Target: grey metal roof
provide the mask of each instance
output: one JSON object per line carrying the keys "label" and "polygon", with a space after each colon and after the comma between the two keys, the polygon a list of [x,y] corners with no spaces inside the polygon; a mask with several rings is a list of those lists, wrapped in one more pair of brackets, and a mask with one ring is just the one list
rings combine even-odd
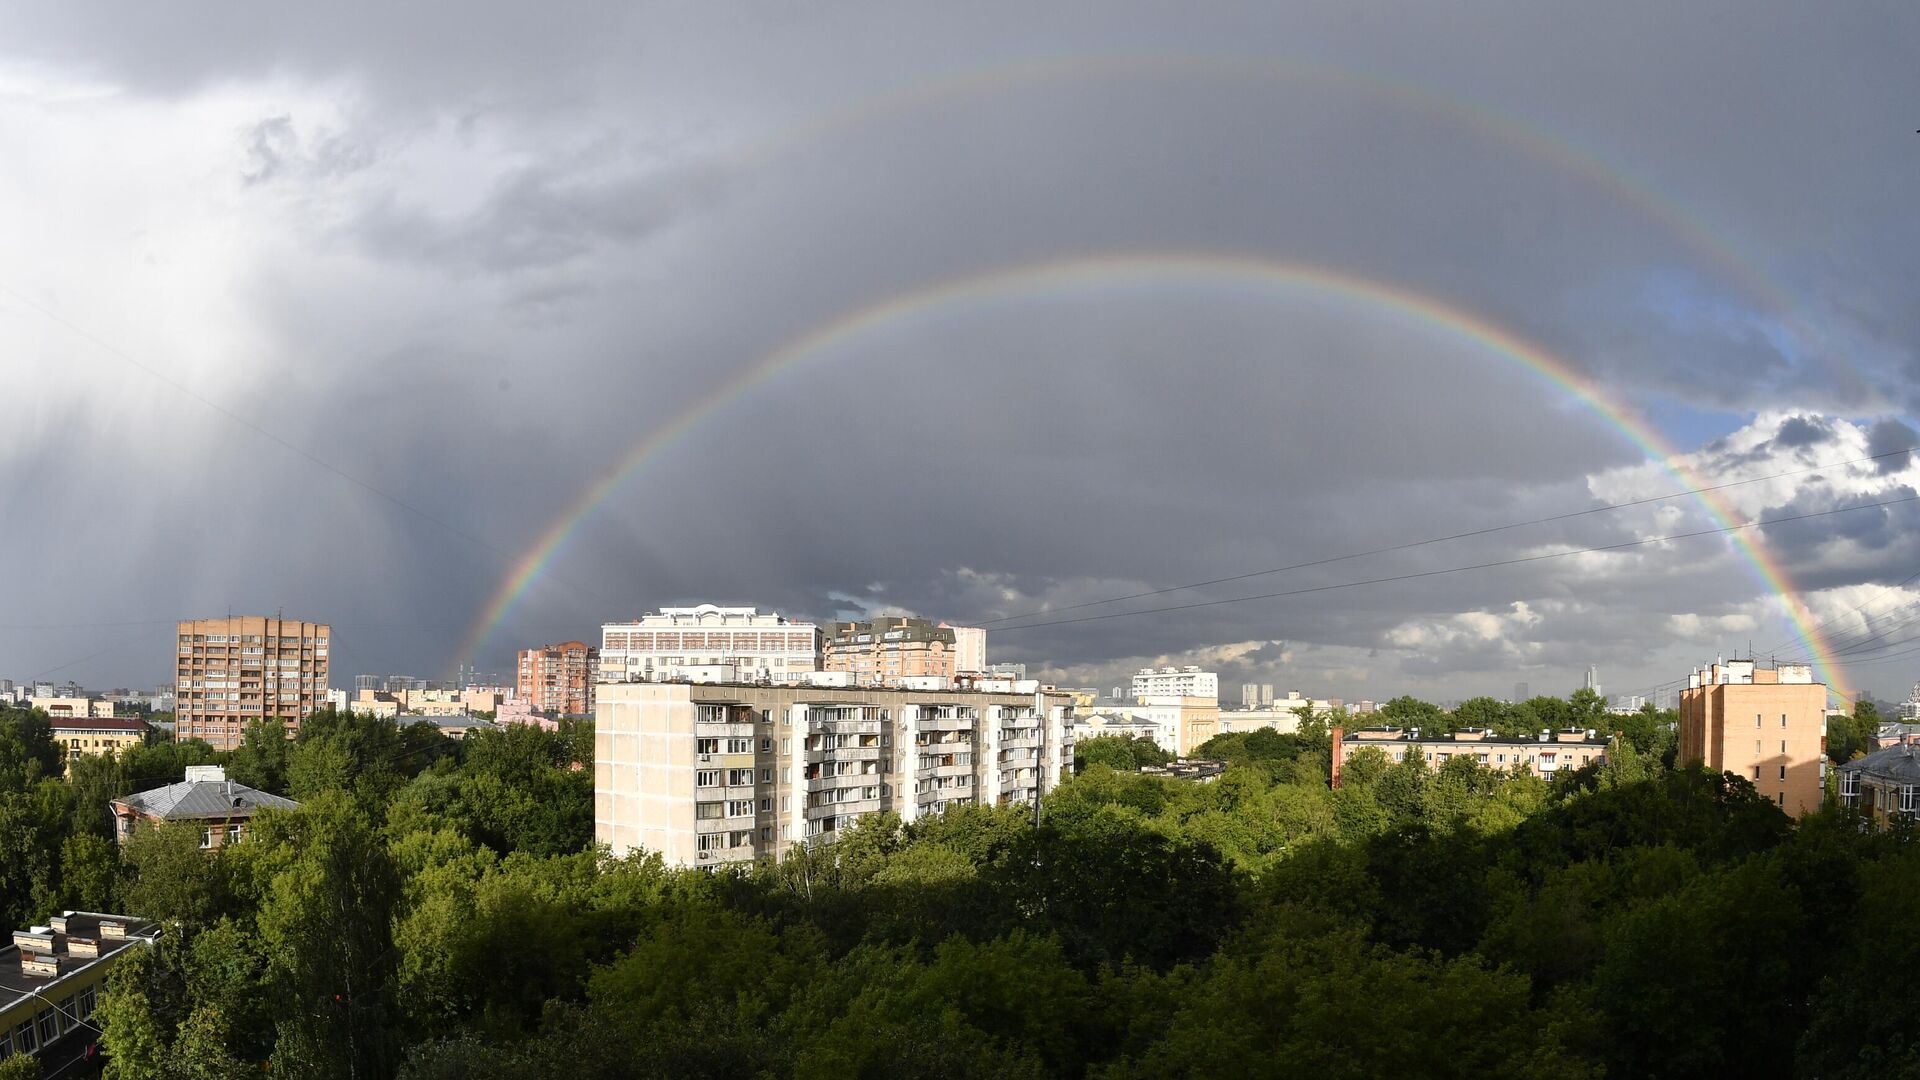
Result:
{"label": "grey metal roof", "polygon": [[225,818],[250,815],[260,808],[292,809],[298,806],[295,801],[230,781],[199,780],[182,782],[128,796],[118,801],[130,809],[164,821],[206,818]]}
{"label": "grey metal roof", "polygon": [[1879,750],[1838,767],[1841,772],[1859,773],[1877,779],[1920,785],[1920,748],[1912,744],[1899,744]]}

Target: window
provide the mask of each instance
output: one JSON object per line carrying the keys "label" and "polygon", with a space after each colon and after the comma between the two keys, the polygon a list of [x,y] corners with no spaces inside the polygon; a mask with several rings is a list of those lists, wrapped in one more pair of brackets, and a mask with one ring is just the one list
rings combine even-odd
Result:
{"label": "window", "polygon": [[52,1042],[58,1038],[59,1033],[58,1020],[53,1010],[48,1010],[38,1016],[38,1030],[40,1042],[44,1045]]}
{"label": "window", "polygon": [[212,827],[208,826],[201,829],[201,837],[199,846],[203,849],[210,849],[213,845],[213,831]]}
{"label": "window", "polygon": [[63,1034],[71,1030],[74,1025],[74,997],[70,995],[59,1001],[55,1009],[60,1030]]}
{"label": "window", "polygon": [[781,743],[781,748],[780,752],[783,754],[791,754],[791,738],[782,738]]}
{"label": "window", "polygon": [[[91,1017],[97,1007],[97,985],[86,987],[79,995],[79,1016],[83,1019]],[[4,1053],[0,1051],[0,1060],[4,1060]]]}
{"label": "window", "polygon": [[761,783],[773,783],[773,771],[769,768],[761,770]]}
{"label": "window", "polygon": [[1784,807],[1785,796],[1783,791],[1777,794],[1777,804],[1782,807]]}
{"label": "window", "polygon": [[1758,764],[1752,767],[1753,774],[1752,779],[1758,781],[1761,777],[1761,768]]}
{"label": "window", "polygon": [[723,803],[717,802],[702,802],[696,803],[696,820],[715,820],[722,817]]}
{"label": "window", "polygon": [[1756,714],[1756,729],[1762,726],[1762,714]]}
{"label": "window", "polygon": [[771,752],[772,748],[772,742],[770,738],[762,738],[760,741],[760,751],[764,753]]}
{"label": "window", "polygon": [[1784,713],[1781,716],[1781,726],[1784,728],[1788,726],[1788,715]]}
{"label": "window", "polygon": [[1841,774],[1840,783],[1840,792],[1842,799],[1850,805],[1859,795],[1859,774],[1855,772],[1846,772]]}
{"label": "window", "polygon": [[697,770],[696,775],[696,787],[714,787],[719,786],[721,774],[719,770]]}
{"label": "window", "polygon": [[15,1034],[15,1051],[20,1054],[30,1054],[35,1050],[38,1044],[35,1035],[33,1021],[29,1021],[20,1025]]}
{"label": "window", "polygon": [[759,812],[765,814],[770,814],[772,811],[772,801],[771,797],[764,797],[759,800]]}
{"label": "window", "polygon": [[749,737],[736,737],[726,739],[726,752],[732,754],[753,753],[753,740]]}
{"label": "window", "polygon": [[1787,744],[1786,740],[1782,740],[1781,745],[1781,753],[1783,754],[1787,753]]}
{"label": "window", "polygon": [[1913,785],[1905,785],[1900,789],[1899,802],[1899,811],[1912,816],[1920,809],[1920,788]]}
{"label": "window", "polygon": [[753,800],[731,800],[727,802],[726,809],[727,817],[736,817],[751,816],[753,812]]}
{"label": "window", "polygon": [[1783,781],[1787,778],[1787,766],[1783,764],[1779,766],[1779,779]]}
{"label": "window", "polygon": [[696,742],[696,752],[700,754],[709,754],[718,753],[720,741],[718,738],[698,738]]}
{"label": "window", "polygon": [[728,770],[728,778],[727,783],[732,786],[750,785],[754,783],[754,770],[750,768]]}
{"label": "window", "polygon": [[0,1030],[0,1062],[12,1055],[12,1038],[10,1030]]}

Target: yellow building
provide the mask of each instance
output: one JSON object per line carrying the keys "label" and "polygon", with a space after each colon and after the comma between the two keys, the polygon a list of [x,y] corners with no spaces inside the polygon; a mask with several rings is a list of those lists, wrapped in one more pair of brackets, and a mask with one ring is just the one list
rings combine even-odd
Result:
{"label": "yellow building", "polygon": [[52,735],[70,758],[94,755],[111,752],[123,752],[144,742],[147,726],[143,721],[131,718],[73,718],[57,717],[51,719]]}
{"label": "yellow building", "polygon": [[0,950],[0,1061],[17,1054],[48,1061],[70,1062],[86,1043],[97,1037],[97,1029],[88,1023],[97,1006],[102,981],[121,956],[133,947],[151,945],[161,932],[154,922],[123,916],[82,912],[63,912],[44,925],[13,931],[11,944]]}

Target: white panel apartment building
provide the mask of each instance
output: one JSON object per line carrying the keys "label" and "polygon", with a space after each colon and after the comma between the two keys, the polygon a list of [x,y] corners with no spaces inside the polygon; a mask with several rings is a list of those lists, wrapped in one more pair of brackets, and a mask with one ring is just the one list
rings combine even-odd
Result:
{"label": "white panel apartment building", "polygon": [[820,669],[820,636],[816,624],[792,622],[774,613],[762,613],[755,608],[702,605],[695,607],[665,607],[636,621],[603,624],[598,677],[601,683],[662,680],[680,677],[690,668],[732,667],[742,680],[772,679]]}
{"label": "white panel apartment building", "polygon": [[1196,666],[1145,668],[1134,675],[1132,682],[1132,697],[1143,704],[1148,697],[1218,698],[1218,677],[1216,673],[1203,671]]}
{"label": "white panel apartment building", "polygon": [[667,682],[603,683],[595,703],[595,836],[619,857],[637,848],[658,851],[673,866],[713,866],[784,854],[793,844],[831,837],[863,815],[890,810],[909,821],[955,806],[1031,803],[1055,785],[1072,763],[1071,697],[1025,684],[1018,693]]}

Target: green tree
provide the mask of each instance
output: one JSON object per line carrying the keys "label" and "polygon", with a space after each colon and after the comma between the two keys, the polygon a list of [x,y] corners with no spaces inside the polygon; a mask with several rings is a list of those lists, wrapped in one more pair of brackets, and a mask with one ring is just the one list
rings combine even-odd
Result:
{"label": "green tree", "polygon": [[390,856],[364,812],[343,791],[327,789],[293,811],[267,811],[257,816],[247,855],[255,879],[263,885],[256,919],[270,988],[278,1005],[273,1063],[283,1073],[316,1078],[384,1075],[398,1067],[397,1008],[391,989],[395,979],[395,951],[390,933],[401,887]]}
{"label": "green tree", "polygon": [[1448,715],[1436,705],[1407,695],[1403,695],[1390,700],[1381,706],[1378,711],[1384,722],[1400,728],[1419,728],[1425,734],[1443,734],[1451,730]]}

